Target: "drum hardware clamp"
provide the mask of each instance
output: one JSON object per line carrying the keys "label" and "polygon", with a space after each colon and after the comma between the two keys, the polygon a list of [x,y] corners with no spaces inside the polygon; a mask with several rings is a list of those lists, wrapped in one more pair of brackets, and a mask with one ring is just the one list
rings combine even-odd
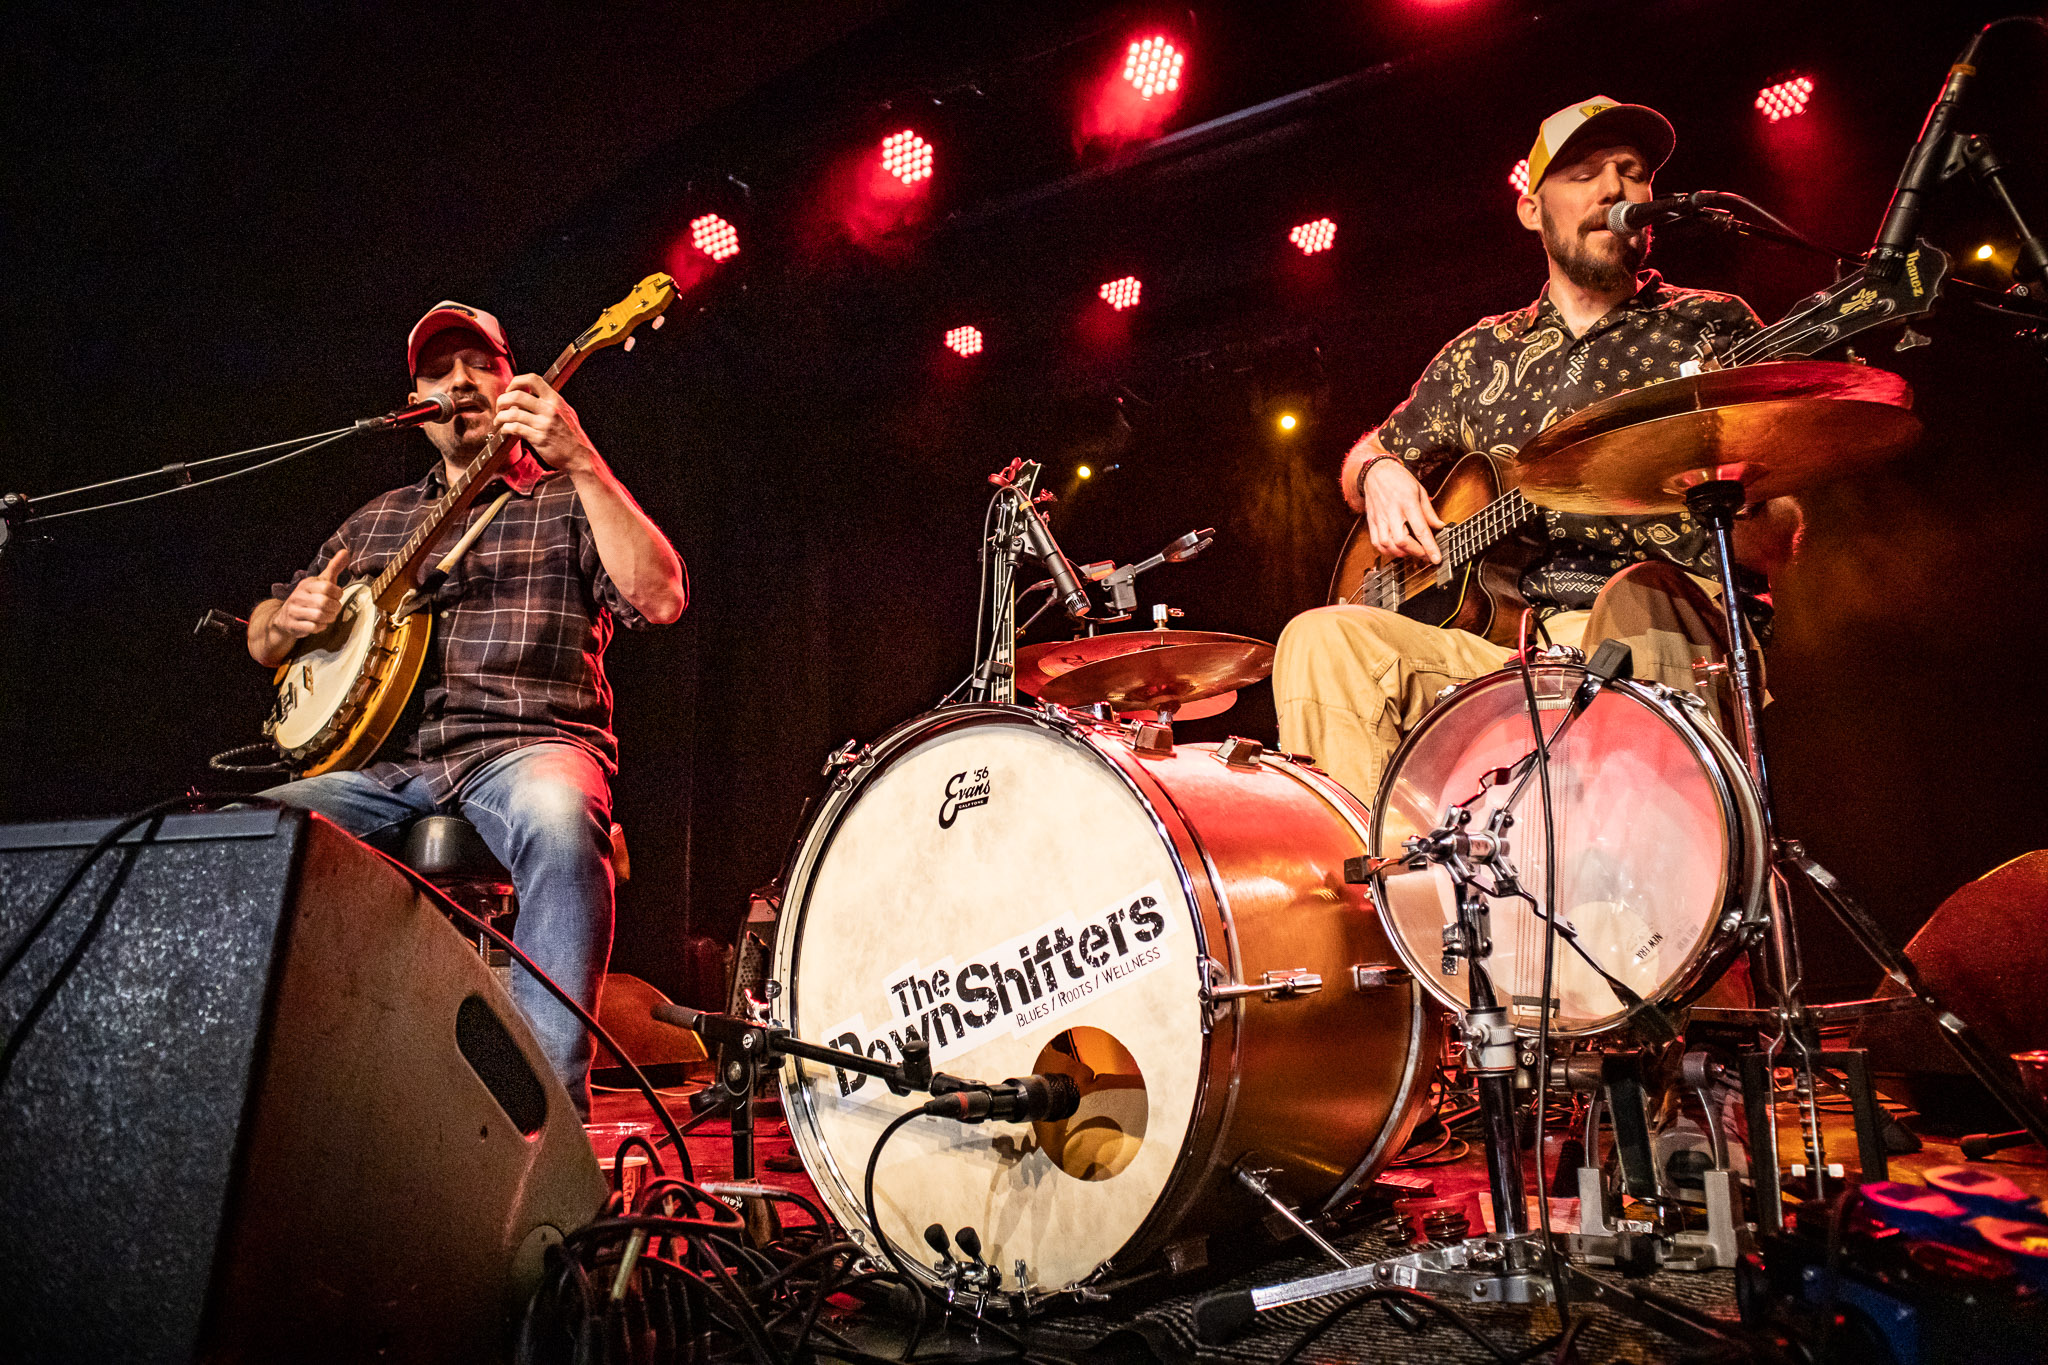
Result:
{"label": "drum hardware clamp", "polygon": [[821,770],[821,776],[838,780],[867,761],[870,755],[870,749],[857,740],[849,739],[827,758]]}
{"label": "drum hardware clamp", "polygon": [[1212,1009],[1238,999],[1261,996],[1271,999],[1295,999],[1320,992],[1324,984],[1322,976],[1305,968],[1270,970],[1263,973],[1258,982],[1244,983],[1229,980],[1226,969],[1214,959],[1204,959],[1204,982],[1202,994]]}

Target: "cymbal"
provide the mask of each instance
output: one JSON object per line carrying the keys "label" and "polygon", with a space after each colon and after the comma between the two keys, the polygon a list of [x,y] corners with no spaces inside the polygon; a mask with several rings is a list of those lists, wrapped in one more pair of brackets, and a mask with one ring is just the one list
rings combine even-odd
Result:
{"label": "cymbal", "polygon": [[1274,646],[1251,638],[1211,632],[1145,630],[1125,632],[1027,647],[1017,652],[1018,689],[1062,705],[1078,706],[1104,702],[1119,710],[1169,710],[1245,687],[1270,674]]}
{"label": "cymbal", "polygon": [[1174,645],[1215,643],[1222,644],[1259,644],[1246,637],[1217,632],[1153,629],[1120,631],[1081,638],[1022,646],[1016,652],[1015,662],[1017,689],[1035,696],[1042,695],[1044,686],[1052,679],[1086,665],[1127,654]]}
{"label": "cymbal", "polygon": [[1794,493],[1873,467],[1901,453],[1917,439],[1922,425],[1911,411],[1911,387],[1897,375],[1855,363],[1804,361],[1763,362],[1654,384],[1606,398],[1549,427],[1521,449],[1516,469],[1521,494],[1539,507],[1585,514],[1653,514],[1684,510],[1686,489],[1713,478],[1739,481],[1751,503]]}

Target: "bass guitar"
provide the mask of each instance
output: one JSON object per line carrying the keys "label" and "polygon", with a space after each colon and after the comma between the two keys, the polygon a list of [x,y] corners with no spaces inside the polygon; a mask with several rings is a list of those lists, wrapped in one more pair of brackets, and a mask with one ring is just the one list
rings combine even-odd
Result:
{"label": "bass guitar", "polygon": [[[1435,533],[1444,563],[1382,556],[1370,542],[1366,518],[1361,514],[1346,539],[1333,572],[1329,604],[1377,606],[1443,627],[1463,630],[1512,647],[1523,602],[1517,585],[1521,572],[1541,551],[1539,510],[1514,488],[1515,467],[1510,461],[1476,453],[1460,457],[1429,492],[1439,515],[1449,524]],[[1861,268],[1799,304],[1783,319],[1735,344],[1725,359],[1727,366],[1811,357],[1858,334],[1932,312],[1951,267],[1946,255],[1922,240],[1890,279],[1877,279]]]}
{"label": "bass guitar", "polygon": [[[506,466],[518,444],[494,435],[431,508],[397,555],[373,578],[358,579],[346,587],[338,617],[324,630],[301,641],[279,667],[274,678],[278,696],[262,728],[298,776],[362,767],[381,746],[403,713],[425,661],[432,620],[423,583],[432,553],[443,533],[462,519],[487,481]],[[639,323],[659,317],[676,296],[673,279],[659,272],[642,280],[625,299],[608,309],[558,356],[543,377],[557,389],[597,350],[627,341]]]}

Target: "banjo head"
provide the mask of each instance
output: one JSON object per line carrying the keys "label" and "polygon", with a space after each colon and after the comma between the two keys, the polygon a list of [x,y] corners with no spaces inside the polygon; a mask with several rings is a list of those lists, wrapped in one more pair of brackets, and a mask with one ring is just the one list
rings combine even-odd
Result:
{"label": "banjo head", "polygon": [[280,668],[277,677],[278,696],[266,733],[294,760],[305,758],[326,741],[364,675],[379,632],[379,615],[369,579],[353,582],[344,590],[341,610],[334,622],[323,632],[306,638]]}

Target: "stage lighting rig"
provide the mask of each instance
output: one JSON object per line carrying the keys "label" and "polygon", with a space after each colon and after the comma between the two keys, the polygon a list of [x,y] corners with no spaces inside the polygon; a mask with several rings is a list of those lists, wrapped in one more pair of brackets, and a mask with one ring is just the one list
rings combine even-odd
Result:
{"label": "stage lighting rig", "polygon": [[1177,92],[1186,57],[1165,36],[1152,36],[1129,45],[1122,76],[1144,99],[1151,100],[1155,95]]}
{"label": "stage lighting rig", "polygon": [[1335,221],[1327,216],[1295,226],[1290,232],[1288,240],[1305,255],[1312,255],[1333,247],[1337,229]]}
{"label": "stage lighting rig", "polygon": [[905,129],[882,139],[881,147],[881,164],[884,170],[906,185],[912,185],[933,175],[933,150],[931,144],[913,130]]}
{"label": "stage lighting rig", "polygon": [[1112,310],[1120,312],[1136,306],[1140,301],[1142,282],[1135,276],[1128,275],[1105,283],[1098,288],[1098,295]]}
{"label": "stage lighting rig", "polygon": [[724,218],[714,213],[707,213],[692,220],[690,224],[692,246],[715,261],[722,262],[739,253],[740,245],[737,229]]}
{"label": "stage lighting rig", "polygon": [[979,353],[984,349],[984,336],[978,328],[971,325],[964,325],[947,330],[944,337],[944,346],[963,357],[970,357]]}
{"label": "stage lighting rig", "polygon": [[1814,80],[1805,76],[1792,76],[1765,88],[1758,93],[1754,105],[1772,124],[1804,113],[1815,88]]}

